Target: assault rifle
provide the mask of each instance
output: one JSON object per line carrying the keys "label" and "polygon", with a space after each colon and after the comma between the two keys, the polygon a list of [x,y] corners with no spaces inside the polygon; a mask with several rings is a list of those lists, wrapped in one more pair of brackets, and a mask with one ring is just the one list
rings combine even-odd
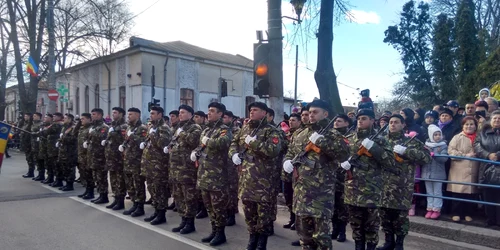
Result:
{"label": "assault rifle", "polygon": [[[198,168],[199,164],[198,158],[200,157],[202,152],[206,146],[202,143],[194,150],[195,152],[195,156],[196,154],[197,160],[195,162],[195,167]],[[220,118],[215,124],[211,131],[206,135],[210,140],[212,136],[212,135],[217,128],[217,126],[221,120]]]}
{"label": "assault rifle", "polygon": [[[394,156],[396,161],[400,163],[402,163],[404,160],[400,155],[394,152]],[[401,146],[405,146],[405,148],[408,144],[409,146],[409,143],[415,139],[416,135],[415,135],[410,138],[411,139],[407,141]]]}
{"label": "assault rifle", "polygon": [[[348,159],[349,162],[357,161],[363,155],[365,155],[369,157],[372,157],[372,154],[362,145],[361,144],[356,154]],[[388,124],[387,124],[382,128],[375,134],[369,137],[370,140],[372,140],[379,136],[388,126]],[[352,173],[350,170],[348,173],[347,171],[348,179],[349,180],[353,179],[352,178]]]}
{"label": "assault rifle", "polygon": [[[267,118],[268,117],[263,117],[265,118],[262,118],[257,128],[256,128],[251,132],[250,137],[254,137],[260,129],[261,129],[264,122]],[[245,145],[245,147],[238,155],[241,160],[243,160],[245,158],[245,154],[248,149],[248,145]]]}
{"label": "assault rifle", "polygon": [[[296,155],[291,161],[292,165],[295,165],[299,163],[302,158],[310,152],[313,151],[319,154],[321,151],[321,149],[310,141],[309,141],[301,152]],[[333,118],[329,123],[318,132],[318,134],[322,135],[327,132],[332,124],[333,124],[335,120]]]}
{"label": "assault rifle", "polygon": [[[180,132],[179,134],[175,133],[178,131],[176,130],[175,129],[174,134],[168,146],[169,149],[171,149],[177,144],[177,140],[178,140]],[[183,130],[184,130],[184,129],[187,124],[191,124],[190,123],[189,121],[180,128]]]}

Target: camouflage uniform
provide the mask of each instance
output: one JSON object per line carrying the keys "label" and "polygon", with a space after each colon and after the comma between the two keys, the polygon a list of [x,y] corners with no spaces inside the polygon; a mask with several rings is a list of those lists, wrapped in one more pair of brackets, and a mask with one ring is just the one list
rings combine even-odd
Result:
{"label": "camouflage uniform", "polygon": [[152,191],[151,195],[153,203],[153,207],[158,210],[166,210],[168,203],[168,199],[170,196],[170,192],[168,184],[169,173],[168,160],[168,154],[163,153],[163,148],[169,144],[172,137],[172,132],[169,126],[165,123],[163,119],[153,122],[148,132],[145,142],[145,147],[143,151],[141,165],[141,175],[145,177],[147,182],[151,187],[150,191]]}
{"label": "camouflage uniform", "polygon": [[[140,120],[133,124],[129,123],[126,134],[126,138],[124,142],[124,171],[127,191],[133,202],[144,204],[146,197],[145,177],[141,175],[141,161],[143,152],[140,148],[140,144],[144,141],[147,135],[147,128]],[[131,132],[130,136],[127,134]]]}
{"label": "camouflage uniform", "polygon": [[197,170],[194,163],[190,159],[191,152],[198,146],[201,132],[201,127],[191,120],[187,121],[181,121],[177,130],[174,130],[174,137],[177,137],[170,150],[170,159],[169,182],[173,183],[174,187],[174,197],[179,214],[186,219],[190,219],[195,217],[197,212],[198,200],[196,186]]}
{"label": "camouflage uniform", "polygon": [[[349,219],[353,232],[353,239],[356,241],[365,242],[374,245],[378,244],[378,239],[379,221],[377,207],[381,204],[380,200],[383,186],[382,172],[383,168],[394,168],[394,159],[392,150],[385,139],[380,136],[373,139],[375,143],[369,151],[373,156],[372,158],[362,154],[356,161],[350,161],[353,179],[345,181],[344,192],[344,202],[348,205]],[[376,133],[373,129],[359,129],[353,136],[349,137],[349,143],[353,157],[357,157],[357,153],[363,140]]]}
{"label": "camouflage uniform", "polygon": [[[405,146],[407,148],[403,155],[398,155],[404,160],[401,163],[396,161],[394,171],[383,171],[382,175],[384,182],[381,205],[379,211],[383,231],[387,234],[401,236],[407,236],[410,224],[408,217],[408,211],[411,207],[414,188],[415,172],[415,164],[424,165],[429,163],[432,159],[428,150],[424,149],[423,144],[417,141],[416,138]],[[391,148],[397,145],[402,145],[411,139],[404,136],[403,132],[390,132],[386,137]]]}
{"label": "camouflage uniform", "polygon": [[[283,191],[284,196],[286,205],[289,209],[290,212],[293,213],[293,181],[292,174],[286,173],[283,169],[281,172],[281,180],[282,180],[284,184]],[[305,129],[305,128],[306,127],[302,126],[296,129],[290,129],[286,136],[286,142],[288,146],[288,147],[293,144],[293,139]]]}
{"label": "camouflage uniform", "polygon": [[[345,174],[345,170],[338,165],[336,169],[336,176],[335,195],[334,210],[332,218],[332,223],[334,227],[342,222],[345,226],[348,222],[348,214],[347,207],[344,202],[344,190]],[[335,129],[342,135],[347,136],[345,133],[347,132],[348,128],[344,127]]]}
{"label": "camouflage uniform", "polygon": [[250,234],[258,234],[266,236],[270,235],[272,231],[273,219],[273,201],[275,192],[274,181],[274,173],[276,170],[276,158],[279,154],[281,150],[280,131],[268,123],[264,120],[260,129],[256,135],[257,139],[248,145],[245,142],[246,136],[251,134],[253,130],[259,126],[260,121],[250,120],[233,139],[228,154],[231,159],[234,154],[242,152],[245,147],[247,148],[242,160],[239,187],[239,199],[242,200],[247,228]]}
{"label": "camouflage uniform", "polygon": [[88,150],[82,146],[88,137],[89,131],[91,125],[89,124],[87,125],[82,125],[78,132],[78,164],[81,183],[85,187],[93,189],[95,185],[92,174],[92,170],[90,168],[89,161],[87,156]]}
{"label": "camouflage uniform", "polygon": [[47,127],[43,130],[43,134],[47,139],[47,157],[45,163],[47,170],[49,174],[55,176],[56,180],[63,180],[64,178],[63,173],[61,167],[58,162],[59,149],[55,146],[58,140],[61,132],[62,126],[61,122],[52,122],[52,124]]}
{"label": "camouflage uniform", "polygon": [[[297,217],[297,231],[301,239],[301,244],[304,249],[331,249],[332,245],[329,233],[329,221],[333,214],[336,178],[335,175],[338,163],[346,160],[349,156],[349,148],[342,134],[335,130],[330,130],[323,134],[324,137],[318,139],[315,144],[321,151],[319,154],[313,151],[308,152],[302,159],[298,159],[293,163],[295,167],[294,202],[293,207]],[[296,136],[286,155],[284,160],[291,160],[302,151],[309,142],[310,136],[328,125],[329,119],[324,119],[314,124],[308,124],[305,129]]]}
{"label": "camouflage uniform", "polygon": [[49,125],[50,127],[50,123],[43,122],[39,130],[37,140],[39,143],[38,162],[43,162],[42,166],[44,166],[48,176],[46,180],[45,180],[41,182],[45,183],[45,181],[49,181],[51,178],[53,182],[53,170],[49,168],[48,158],[47,145],[48,144],[47,137],[43,132]]}
{"label": "camouflage uniform", "polygon": [[[278,199],[277,201],[278,195],[282,190],[281,179],[282,165],[283,159],[287,151],[288,145],[287,137],[284,131],[278,126],[273,122],[273,126],[278,130],[280,137],[279,139],[281,144],[280,151],[278,155],[275,160],[276,164],[275,163],[275,168],[272,174],[273,174],[273,182],[274,192],[272,204],[273,209],[272,211],[273,221],[276,221],[277,217],[277,207]],[[273,235],[274,231],[272,231]]]}
{"label": "camouflage uniform", "polygon": [[[227,162],[228,166],[227,168],[228,178],[228,205],[227,209],[229,215],[235,214],[238,210],[238,187],[239,175],[237,169],[237,168],[232,161],[230,157]],[[239,127],[235,126],[231,128],[231,132],[232,136],[234,136],[239,133],[240,129]]]}
{"label": "camouflage uniform", "polygon": [[[26,160],[28,164],[28,169],[29,173],[33,173],[35,169],[35,163],[32,149],[31,144],[31,134],[21,131],[20,140],[21,138],[21,148],[22,150],[25,154]],[[32,123],[30,122],[26,122],[25,120],[25,122],[21,128],[27,131],[31,131]]]}
{"label": "camouflage uniform", "polygon": [[[36,161],[37,169],[42,175],[45,173],[45,167],[43,159],[44,156],[40,146],[40,137],[32,134],[30,143],[32,155],[32,159],[35,163]],[[31,127],[31,132],[36,133],[38,133],[43,126],[42,122],[39,120],[37,121],[33,121],[33,123]]]}
{"label": "camouflage uniform", "polygon": [[201,134],[201,139],[211,133],[210,138],[207,143],[199,158],[199,164],[197,175],[197,188],[201,190],[204,204],[208,211],[210,217],[210,221],[217,227],[221,228],[226,226],[227,216],[228,194],[228,175],[227,171],[228,163],[227,155],[231,142],[232,136],[230,128],[219,121],[217,122],[210,122],[205,130]]}
{"label": "camouflage uniform", "polygon": [[123,154],[118,149],[119,145],[123,144],[126,133],[127,127],[124,118],[120,118],[122,119],[116,121],[112,121],[110,128],[109,128],[105,146],[106,164],[105,170],[110,172],[109,173],[111,185],[111,189],[116,199],[123,199],[126,194],[126,188],[124,172],[123,159]]}
{"label": "camouflage uniform", "polygon": [[105,169],[105,148],[101,144],[102,140],[106,139],[109,127],[101,120],[93,121],[89,131],[87,140],[88,146],[88,164],[92,170],[92,174],[93,178],[97,185],[97,190],[99,194],[103,195],[108,193],[108,183],[107,172]]}
{"label": "camouflage uniform", "polygon": [[73,133],[74,126],[71,122],[69,125],[63,125],[58,142],[59,152],[58,159],[59,165],[61,168],[62,175],[66,182],[73,183],[75,179],[75,169],[77,162],[78,158],[77,149],[77,137]]}

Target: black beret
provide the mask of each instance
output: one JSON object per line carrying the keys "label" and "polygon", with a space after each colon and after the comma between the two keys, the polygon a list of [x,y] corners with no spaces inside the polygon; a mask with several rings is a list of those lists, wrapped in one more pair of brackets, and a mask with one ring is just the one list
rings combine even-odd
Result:
{"label": "black beret", "polygon": [[63,116],[63,114],[59,112],[55,112],[53,115],[53,116],[57,116],[62,118]]}
{"label": "black beret", "polygon": [[82,112],[81,117],[87,117],[85,118],[91,119],[91,114],[89,113],[83,113]]}
{"label": "black beret", "polygon": [[35,112],[34,115],[36,115],[40,117],[42,117],[42,114],[38,112]]}
{"label": "black beret", "polygon": [[169,115],[173,115],[178,116],[179,115],[179,111],[177,110],[172,110],[169,114]]}
{"label": "black beret", "polygon": [[180,111],[182,109],[183,109],[191,113],[192,114],[194,114],[194,110],[191,106],[183,104],[184,105],[180,105],[178,109]]}
{"label": "black beret", "polygon": [[130,109],[129,107],[128,112],[135,112],[140,114],[141,113],[140,109],[133,107],[131,108]]}
{"label": "black beret", "polygon": [[208,108],[213,107],[217,109],[222,112],[225,112],[226,110],[226,106],[224,104],[217,102],[213,102],[209,104],[208,107]]}
{"label": "black beret", "polygon": [[31,113],[27,112],[25,112],[24,115],[27,115],[31,117],[33,115]]}
{"label": "black beret", "polygon": [[352,120],[345,114],[339,114],[335,116],[334,119],[335,120],[339,118],[343,119],[344,121],[348,122],[348,124],[349,128],[352,124]]}
{"label": "black beret", "polygon": [[275,113],[273,109],[269,108],[268,107],[267,112],[269,115],[274,117],[275,115]]}
{"label": "black beret", "polygon": [[393,118],[397,118],[401,120],[401,123],[405,123],[405,119],[399,114],[394,114],[390,116],[389,120]]}
{"label": "black beret", "polygon": [[162,114],[164,113],[164,109],[161,107],[157,106],[153,106],[152,108],[151,106],[151,111],[157,111],[158,113],[162,113]]}
{"label": "black beret", "polygon": [[205,117],[205,113],[202,111],[197,111],[193,114],[196,115],[200,116]]}
{"label": "black beret", "polygon": [[121,115],[125,115],[125,110],[123,108],[119,107],[113,107],[112,110],[115,110],[121,113],[123,114]]}
{"label": "black beret", "polygon": [[249,112],[251,108],[254,107],[258,108],[267,112],[268,110],[268,108],[266,104],[262,102],[254,102],[248,105],[248,110]]}
{"label": "black beret", "polygon": [[48,117],[53,118],[53,115],[49,113],[48,113],[44,116]]}
{"label": "black beret", "polygon": [[446,108],[445,108],[440,112],[440,116],[442,114],[447,114],[451,116],[452,117],[453,117],[453,113],[450,109]]}
{"label": "black beret", "polygon": [[100,114],[103,115],[104,111],[102,109],[98,108],[95,108],[91,110],[91,112],[95,112]]}
{"label": "black beret", "polygon": [[360,116],[367,116],[373,119],[375,119],[375,114],[373,110],[369,109],[359,109],[357,113],[356,118],[358,118]]}
{"label": "black beret", "polygon": [[228,116],[232,118],[234,118],[234,113],[233,115],[232,111],[226,110],[224,113],[224,115]]}
{"label": "black beret", "polygon": [[324,109],[326,111],[330,111],[330,109],[329,104],[325,101],[318,99],[316,100],[315,100],[308,104],[309,108],[312,107],[316,107]]}
{"label": "black beret", "polygon": [[70,117],[68,118],[74,119],[74,115],[70,114],[71,113],[66,113],[65,116]]}
{"label": "black beret", "polygon": [[289,118],[295,117],[296,118],[297,118],[300,122],[301,118],[300,114],[296,113],[292,113]]}

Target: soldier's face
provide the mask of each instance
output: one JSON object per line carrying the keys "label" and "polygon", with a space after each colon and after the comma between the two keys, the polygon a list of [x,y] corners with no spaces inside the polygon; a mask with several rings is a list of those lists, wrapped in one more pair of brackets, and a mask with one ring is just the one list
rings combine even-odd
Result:
{"label": "soldier's face", "polygon": [[203,116],[195,115],[194,118],[195,123],[199,125],[205,124],[204,123],[205,118]]}
{"label": "soldier's face", "polygon": [[24,115],[24,119],[25,121],[29,121],[30,117],[29,115]]}
{"label": "soldier's face", "polygon": [[188,111],[183,109],[180,109],[179,112],[179,120],[182,121],[187,121],[191,119],[193,114]]}
{"label": "soldier's face", "polygon": [[223,123],[226,124],[227,124],[231,123],[232,119],[230,116],[224,115],[223,119]]}
{"label": "soldier's face", "polygon": [[54,122],[58,122],[64,119],[62,118],[64,117],[61,117],[56,115],[55,114],[53,118]]}
{"label": "soldier's face", "polygon": [[403,130],[404,125],[403,124],[399,118],[394,117],[390,119],[389,124],[389,131],[393,133],[395,132],[399,132]]}
{"label": "soldier's face", "polygon": [[86,125],[90,124],[90,121],[92,121],[88,118],[84,116],[80,116],[82,117],[80,118],[82,123],[82,125]]}
{"label": "soldier's face", "polygon": [[373,125],[374,119],[371,118],[371,117],[364,115],[357,117],[357,127],[360,129],[367,129],[369,128]]}
{"label": "soldier's face", "polygon": [[208,120],[209,122],[213,122],[219,120],[222,116],[223,113],[218,110],[217,108],[212,107],[208,109]]}
{"label": "soldier's face", "polygon": [[101,114],[97,112],[92,112],[91,115],[91,117],[93,121],[97,120],[101,120],[102,118],[102,114]]}
{"label": "soldier's face", "polygon": [[267,112],[266,111],[256,107],[252,107],[250,110],[250,119],[253,120],[261,120],[265,117],[266,117]]}
{"label": "soldier's face", "polygon": [[301,122],[298,118],[294,117],[291,117],[289,120],[290,129],[291,128],[296,129],[300,127],[301,123]]}
{"label": "soldier's face", "polygon": [[117,110],[113,110],[112,113],[112,117],[114,121],[118,120],[122,118],[122,114],[118,111]]}
{"label": "soldier's face", "polygon": [[53,119],[51,117],[47,116],[44,117],[44,122],[49,123],[51,123]]}
{"label": "soldier's face", "polygon": [[160,120],[162,117],[162,113],[157,112],[159,111],[151,110],[150,113],[150,120],[155,121]]}
{"label": "soldier's face", "polygon": [[127,116],[129,121],[131,122],[135,122],[137,121],[139,117],[139,113],[135,112],[128,112],[128,115]]}
{"label": "soldier's face", "polygon": [[171,124],[175,124],[179,122],[179,118],[178,116],[174,114],[171,114],[169,115],[170,117]]}
{"label": "soldier's face", "polygon": [[327,117],[328,117],[328,112],[321,108],[315,107],[311,107],[309,110],[309,119],[310,123],[315,123],[324,119]]}
{"label": "soldier's face", "polygon": [[268,114],[267,115],[267,122],[272,122],[274,120],[274,116],[272,116]]}
{"label": "soldier's face", "polygon": [[337,118],[334,122],[334,128],[341,128],[348,127],[349,123],[343,119],[341,118]]}
{"label": "soldier's face", "polygon": [[303,111],[301,114],[301,122],[304,124],[308,124],[309,122],[309,111]]}
{"label": "soldier's face", "polygon": [[33,119],[34,121],[38,121],[42,118],[41,117],[35,114],[34,116],[33,114]]}

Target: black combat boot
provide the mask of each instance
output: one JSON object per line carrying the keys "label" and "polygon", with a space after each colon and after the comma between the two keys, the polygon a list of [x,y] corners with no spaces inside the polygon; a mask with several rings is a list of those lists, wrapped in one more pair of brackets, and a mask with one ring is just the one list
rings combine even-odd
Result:
{"label": "black combat boot", "polygon": [[93,187],[89,187],[88,190],[88,191],[86,195],[82,197],[82,199],[87,200],[94,199],[94,189]]}
{"label": "black combat boot", "polygon": [[152,221],[156,218],[158,214],[158,210],[156,208],[154,212],[154,213],[149,216],[145,218],[144,219],[145,222],[150,222]]}
{"label": "black combat boot", "polygon": [[86,191],[82,194],[78,195],[79,198],[84,198],[82,197],[86,196],[89,191],[89,190],[88,186],[85,190]]}
{"label": "black combat boot", "polygon": [[206,208],[203,203],[204,202],[200,202],[198,205],[199,209],[197,215],[196,214],[196,219],[202,219],[208,217],[207,209]]}
{"label": "black combat boot", "polygon": [[73,191],[74,189],[73,182],[67,182],[66,184],[61,190],[66,192],[67,191]]}
{"label": "black combat boot", "polygon": [[398,250],[404,250],[404,240],[405,236],[404,235],[398,236],[400,235],[396,236],[396,241],[395,248],[393,249]]}
{"label": "black combat boot", "polygon": [[382,246],[375,248],[378,250],[394,250],[395,246],[395,238],[394,234],[385,233],[385,242]]}
{"label": "black combat boot", "polygon": [[258,233],[253,233],[255,234],[250,234],[248,244],[246,250],[256,250],[257,246],[260,236]]}
{"label": "black combat boot", "polygon": [[376,250],[376,248],[377,244],[375,243],[367,243],[366,248],[366,250]]}
{"label": "black combat boot", "polygon": [[227,218],[226,226],[234,226],[236,224],[235,219],[235,214],[234,210],[230,209],[227,210],[228,216],[228,220]]}
{"label": "black combat boot", "polygon": [[195,224],[195,218],[186,218],[186,225],[181,229],[180,234],[188,234],[196,231]]}
{"label": "black combat boot", "polygon": [[295,222],[295,213],[291,212],[290,213],[290,219],[288,223],[284,225],[283,224],[283,228],[289,229]]}
{"label": "black combat boot", "polygon": [[300,241],[299,240],[291,242],[291,245],[294,246],[300,246]]}
{"label": "black combat boot", "polygon": [[131,214],[132,217],[136,217],[143,216],[145,213],[144,208],[144,204],[142,203],[137,203],[137,207],[135,211]]}
{"label": "black combat boot", "polygon": [[49,173],[46,179],[41,182],[44,184],[48,184],[49,186],[52,182],[53,184],[54,178],[54,176],[50,174]]}
{"label": "black combat boot", "polygon": [[137,209],[138,203],[134,202],[133,201],[133,206],[129,209],[124,211],[123,214],[124,215],[130,215]]}
{"label": "black combat boot", "polygon": [[57,179],[51,184],[50,185],[50,186],[55,187],[62,187],[63,185],[63,181],[61,179]]}
{"label": "black combat boot", "polygon": [[34,177],[34,169],[29,169],[27,173],[21,176],[24,178],[30,178]]}
{"label": "black combat boot", "polygon": [[212,230],[210,234],[209,236],[208,234],[208,236],[201,239],[201,242],[206,243],[211,242],[212,240],[215,236],[217,231],[217,227],[216,227],[214,222],[211,222],[211,226]]}
{"label": "black combat boot", "polygon": [[290,228],[290,230],[295,231],[296,229],[296,223],[293,223]]}
{"label": "black combat boot", "polygon": [[332,220],[332,231],[331,238],[332,240],[336,240],[338,238],[339,234],[339,223],[335,223],[337,222]]}
{"label": "black combat boot", "polygon": [[337,227],[338,227],[338,234],[337,241],[340,242],[345,242],[346,240],[346,229],[347,223],[345,222],[340,222]]}
{"label": "black combat boot", "polygon": [[166,211],[167,210],[162,209],[158,209],[156,213],[157,213],[157,216],[149,223],[152,225],[157,225],[162,224],[167,222],[165,215]]}
{"label": "black combat boot", "polygon": [[124,203],[124,197],[120,196],[122,197],[115,197],[115,198],[117,202],[113,208],[112,206],[112,210],[117,211],[117,210],[121,210],[125,208]]}
{"label": "black combat boot", "polygon": [[37,181],[43,181],[45,178],[45,170],[41,170],[39,171],[38,172],[38,176],[37,176],[32,180]]}
{"label": "black combat boot", "polygon": [[112,209],[117,203],[117,197],[114,197],[114,198],[113,202],[106,206],[107,209]]}
{"label": "black combat boot", "polygon": [[101,193],[99,198],[92,203],[97,204],[105,204],[109,202],[108,195],[108,193]]}
{"label": "black combat boot", "polygon": [[151,205],[152,203],[152,197],[150,198],[147,200],[146,200],[144,204]]}
{"label": "black combat boot", "polygon": [[186,223],[187,219],[184,217],[182,217],[181,220],[181,222],[178,227],[172,229],[172,232],[179,232],[185,227],[187,222]]}
{"label": "black combat boot", "polygon": [[175,205],[175,201],[174,201],[165,209],[169,210],[173,210],[176,206]]}
{"label": "black combat boot", "polygon": [[226,242],[225,227],[217,227],[216,229],[216,233],[214,238],[210,241],[210,246],[217,246],[222,244]]}
{"label": "black combat boot", "polygon": [[259,237],[256,250],[266,250],[267,248],[267,244],[268,236],[266,235],[262,235],[262,233]]}
{"label": "black combat boot", "polygon": [[355,241],[355,250],[365,250],[366,246],[366,242],[364,241]]}

